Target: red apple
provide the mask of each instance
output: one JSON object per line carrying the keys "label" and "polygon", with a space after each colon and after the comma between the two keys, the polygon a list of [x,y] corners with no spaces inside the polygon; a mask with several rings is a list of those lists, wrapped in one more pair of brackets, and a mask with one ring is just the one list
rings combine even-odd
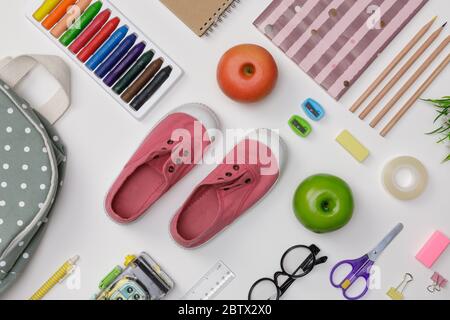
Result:
{"label": "red apple", "polygon": [[220,87],[227,96],[236,101],[249,103],[258,101],[266,97],[274,89],[278,76],[278,69],[275,61],[271,54],[265,49],[260,46],[252,44],[243,44],[234,47],[227,51],[222,57],[219,63],[217,71],[217,79]]}

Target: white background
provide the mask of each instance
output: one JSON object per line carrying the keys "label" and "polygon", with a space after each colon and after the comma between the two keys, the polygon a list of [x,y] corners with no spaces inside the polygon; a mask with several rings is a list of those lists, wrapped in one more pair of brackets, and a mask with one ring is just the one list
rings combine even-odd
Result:
{"label": "white background", "polygon": [[[448,150],[444,145],[435,145],[435,138],[423,134],[433,128],[434,109],[419,101],[385,140],[347,109],[423,25],[435,15],[440,15],[434,29],[449,17],[449,1],[431,0],[356,83],[340,102],[336,102],[252,26],[252,22],[271,0],[244,0],[211,37],[198,38],[156,0],[112,0],[114,4],[124,13],[185,70],[183,78],[141,123],[133,119],[108,95],[25,18],[26,0],[0,0],[0,57],[28,53],[55,54],[63,57],[72,66],[72,108],[56,126],[68,149],[69,157],[65,186],[56,206],[47,233],[23,277],[1,298],[6,299],[26,299],[67,259],[76,254],[81,255],[81,289],[70,290],[64,285],[57,286],[46,298],[53,299],[87,299],[95,292],[98,282],[117,264],[121,264],[126,254],[147,251],[163,266],[176,282],[176,288],[169,298],[175,299],[181,296],[218,260],[223,260],[238,276],[218,297],[224,299],[245,299],[249,288],[256,279],[271,275],[278,270],[282,253],[291,245],[315,243],[329,258],[328,263],[318,267],[307,277],[294,284],[287,292],[285,299],[342,299],[341,293],[329,284],[328,276],[333,264],[345,258],[357,258],[368,251],[398,222],[405,223],[405,229],[376,262],[382,272],[381,289],[370,292],[366,299],[388,299],[385,293],[392,286],[397,286],[407,271],[416,277],[405,293],[406,299],[450,299],[450,288],[432,296],[425,290],[435,269],[450,279],[450,251],[446,252],[430,271],[415,260],[415,254],[437,228],[450,236],[450,208],[449,204],[450,164],[444,165],[440,163]],[[210,106],[220,117],[225,128],[248,128],[266,127],[279,129],[289,148],[289,161],[280,183],[265,200],[207,245],[195,250],[181,249],[171,238],[168,229],[170,219],[195,185],[207,175],[212,167],[198,167],[154,205],[142,219],[131,225],[118,225],[107,217],[102,206],[105,194],[122,167],[154,124],[171,109],[186,102],[201,102]],[[276,90],[264,101],[255,105],[242,105],[229,100],[220,92],[215,79],[216,64],[224,51],[237,43],[259,43],[272,52],[279,66],[280,76]],[[337,232],[321,235],[310,233],[295,219],[291,208],[292,196],[298,184],[308,176],[317,173],[332,173],[345,179],[353,188],[356,204],[354,217],[348,225]],[[397,201],[384,191],[380,183],[380,172],[387,161],[399,155],[412,155],[423,161],[430,174],[430,184],[421,198],[410,202]],[[314,133],[306,140],[293,135],[286,123],[292,114],[302,114],[299,103],[311,96],[324,104],[327,112],[326,118],[314,126]],[[344,129],[349,129],[371,150],[371,157],[363,164],[356,163],[333,139]],[[446,70],[427,91],[425,97],[439,97],[449,94],[450,71]],[[443,53],[433,68],[444,58]]]}

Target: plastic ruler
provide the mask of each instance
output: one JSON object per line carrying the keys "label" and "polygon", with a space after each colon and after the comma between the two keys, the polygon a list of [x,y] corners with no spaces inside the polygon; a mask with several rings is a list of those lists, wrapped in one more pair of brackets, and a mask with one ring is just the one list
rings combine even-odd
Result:
{"label": "plastic ruler", "polygon": [[210,300],[217,296],[221,291],[231,283],[236,276],[222,261],[218,261],[186,294],[182,298],[182,300]]}

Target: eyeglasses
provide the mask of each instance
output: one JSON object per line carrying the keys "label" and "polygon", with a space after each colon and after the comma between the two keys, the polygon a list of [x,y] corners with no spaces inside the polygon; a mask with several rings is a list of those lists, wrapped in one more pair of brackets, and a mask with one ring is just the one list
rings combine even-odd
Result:
{"label": "eyeglasses", "polygon": [[[294,246],[288,249],[283,255],[280,262],[281,270],[275,273],[273,279],[269,278],[263,278],[255,282],[249,290],[248,300],[279,300],[285,293],[290,286],[297,280],[305,276],[311,272],[315,266],[325,263],[329,259],[325,256],[317,259],[320,249],[314,244],[310,246],[300,245]],[[281,285],[280,283],[280,278],[287,278]],[[304,261],[299,265],[299,261]]]}

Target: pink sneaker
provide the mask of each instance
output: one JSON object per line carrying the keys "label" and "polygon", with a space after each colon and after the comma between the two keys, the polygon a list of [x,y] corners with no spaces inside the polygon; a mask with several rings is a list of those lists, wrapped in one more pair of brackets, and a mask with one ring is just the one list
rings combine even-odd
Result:
{"label": "pink sneaker", "polygon": [[[115,220],[121,223],[128,223],[137,219],[176,183],[188,173],[202,158],[207,148],[213,142],[214,138],[208,136],[207,130],[219,129],[219,122],[215,114],[208,108],[200,104],[187,104],[176,109],[160,121],[152,130],[119,175],[108,193],[105,204],[107,213]],[[183,137],[191,138],[191,142],[183,141]],[[177,137],[178,141],[173,140],[175,131]]]}
{"label": "pink sneaker", "polygon": [[[176,242],[187,248],[197,247],[205,243],[243,214],[251,207],[265,196],[278,181],[283,164],[278,160],[284,160],[284,145],[278,135],[269,130],[259,129],[242,140],[225,158],[222,164],[217,167],[195,189],[171,221],[171,233]],[[269,135],[273,139],[266,139]]]}

